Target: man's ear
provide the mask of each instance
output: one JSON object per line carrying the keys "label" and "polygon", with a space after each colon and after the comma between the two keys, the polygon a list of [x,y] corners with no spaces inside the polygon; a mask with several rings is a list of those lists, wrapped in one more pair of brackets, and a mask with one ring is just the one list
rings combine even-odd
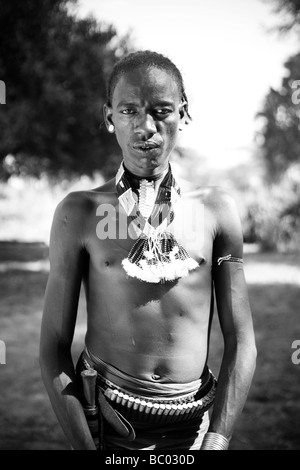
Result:
{"label": "man's ear", "polygon": [[110,133],[113,133],[114,131],[114,126],[112,112],[112,108],[106,102],[103,106],[103,111],[104,119],[107,129]]}
{"label": "man's ear", "polygon": [[179,112],[181,123],[184,124],[185,122],[186,111],[185,110],[185,105],[188,103],[183,99],[182,99],[180,104],[179,105]]}

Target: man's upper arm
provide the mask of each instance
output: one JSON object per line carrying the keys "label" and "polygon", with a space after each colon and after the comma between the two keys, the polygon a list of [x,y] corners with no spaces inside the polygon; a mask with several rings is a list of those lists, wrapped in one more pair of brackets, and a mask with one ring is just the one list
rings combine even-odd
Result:
{"label": "man's upper arm", "polygon": [[233,198],[224,192],[220,191],[217,195],[217,199],[215,205],[217,226],[213,249],[213,277],[219,318],[225,340],[235,343],[239,340],[246,341],[248,333],[252,334],[252,321],[247,289],[244,275],[243,262],[224,261],[219,264],[215,261],[221,257],[231,256],[242,260],[243,256],[243,234],[239,214]]}
{"label": "man's upper arm", "polygon": [[243,256],[243,237],[241,224],[239,215],[235,201],[229,194],[221,190],[217,190],[215,205],[216,211],[216,233],[214,243],[213,252],[214,258],[226,256],[226,255],[230,254],[235,257],[242,258]]}
{"label": "man's upper arm", "polygon": [[50,263],[50,271],[45,294],[44,309],[41,336],[41,344],[46,346],[48,340],[55,337],[58,342],[67,346],[71,345],[76,321],[78,302],[82,277],[85,264],[86,255],[84,247],[84,239],[83,230],[85,213],[82,202],[82,198],[79,193],[71,193],[57,206],[54,216],[51,230],[49,251]]}

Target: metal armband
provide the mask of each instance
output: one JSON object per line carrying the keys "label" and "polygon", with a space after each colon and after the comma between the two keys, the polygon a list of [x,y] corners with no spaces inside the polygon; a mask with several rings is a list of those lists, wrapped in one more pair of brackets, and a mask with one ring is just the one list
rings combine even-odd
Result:
{"label": "metal armband", "polygon": [[218,266],[220,266],[222,262],[226,261],[233,262],[243,263],[243,259],[241,258],[235,257],[230,254],[227,255],[222,257],[219,257],[215,258],[215,264]]}
{"label": "metal armband", "polygon": [[229,441],[222,435],[217,433],[211,432],[207,432],[204,437],[201,448],[201,450],[227,450],[229,446]]}

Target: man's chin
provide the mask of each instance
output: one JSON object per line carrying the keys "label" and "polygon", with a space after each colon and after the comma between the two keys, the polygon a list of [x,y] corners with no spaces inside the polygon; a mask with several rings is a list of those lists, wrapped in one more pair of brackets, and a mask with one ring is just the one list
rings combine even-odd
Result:
{"label": "man's chin", "polygon": [[163,170],[167,167],[169,159],[168,157],[157,156],[153,155],[142,155],[137,158],[129,158],[124,157],[124,160],[125,166],[129,167],[134,173],[134,169],[142,171],[150,170],[151,171],[155,170],[157,168],[162,168]]}

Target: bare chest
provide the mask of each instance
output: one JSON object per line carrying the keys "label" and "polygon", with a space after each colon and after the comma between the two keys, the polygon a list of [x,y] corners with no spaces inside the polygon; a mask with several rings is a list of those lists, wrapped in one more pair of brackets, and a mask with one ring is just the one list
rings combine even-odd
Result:
{"label": "bare chest", "polygon": [[[140,234],[140,230],[136,230],[136,222],[127,216],[119,205],[107,204],[101,204],[96,208],[95,213],[90,222],[90,234],[87,246],[89,252],[91,267],[99,276],[112,275],[118,276],[123,274],[122,263],[134,246]],[[210,272],[211,266],[213,239],[213,223],[203,204],[199,200],[193,199],[186,199],[177,205],[174,220],[166,228],[201,267],[201,272]]]}

